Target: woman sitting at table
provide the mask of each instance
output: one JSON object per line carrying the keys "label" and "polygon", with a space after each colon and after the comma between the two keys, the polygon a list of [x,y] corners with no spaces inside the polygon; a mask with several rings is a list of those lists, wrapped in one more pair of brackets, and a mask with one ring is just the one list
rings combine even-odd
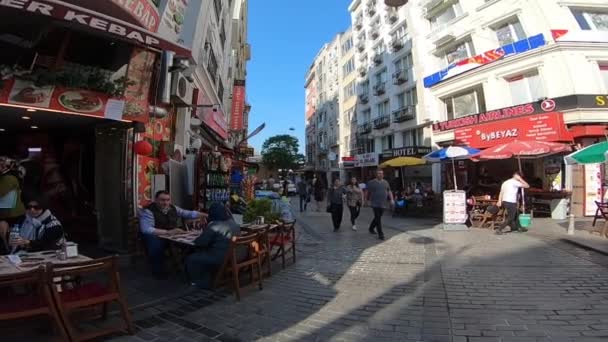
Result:
{"label": "woman sitting at table", "polygon": [[64,239],[64,233],[63,228],[60,222],[51,212],[48,208],[47,202],[43,197],[39,196],[30,199],[26,201],[26,214],[23,220],[18,224],[19,230],[19,237],[15,240],[10,242],[13,252],[20,250],[25,250],[31,252],[46,250],[54,250],[59,248]]}
{"label": "woman sitting at table", "polygon": [[229,251],[232,237],[240,235],[240,226],[232,219],[225,206],[219,203],[213,203],[209,209],[208,224],[207,228],[203,232],[194,242],[195,246],[199,247],[201,250],[190,255],[186,259],[186,270],[195,286],[202,289],[208,289],[212,287],[212,276],[221,265],[226,255]]}

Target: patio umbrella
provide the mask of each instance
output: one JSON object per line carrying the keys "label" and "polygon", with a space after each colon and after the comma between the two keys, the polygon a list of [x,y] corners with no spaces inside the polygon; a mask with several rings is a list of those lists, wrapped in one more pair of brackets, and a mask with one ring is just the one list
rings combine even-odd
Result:
{"label": "patio umbrella", "polygon": [[564,157],[565,163],[569,165],[578,164],[591,164],[602,163],[606,162],[606,154],[608,151],[608,142],[601,142],[586,147],[570,154]]}
{"label": "patio umbrella", "polygon": [[[536,158],[562,152],[567,152],[571,150],[570,146],[566,144],[540,141],[530,141],[516,140],[514,141],[494,146],[483,151],[478,154],[473,156],[473,159],[486,160],[497,160],[513,158],[513,157],[517,158],[520,173],[522,171],[521,162],[521,158]],[[522,187],[522,197],[523,211],[525,214],[525,208],[524,191]]]}
{"label": "patio umbrella", "polygon": [[455,169],[455,160],[468,159],[472,156],[477,154],[481,151],[467,146],[449,146],[449,147],[440,149],[432,152],[422,157],[423,159],[434,163],[443,161],[449,159],[452,161],[453,177],[455,190],[457,190],[457,185]]}
{"label": "patio umbrella", "polygon": [[408,166],[413,166],[422,165],[426,164],[426,161],[422,159],[413,157],[407,157],[401,156],[403,157],[397,157],[389,160],[381,164],[380,163],[380,168],[391,167],[397,167],[400,169],[402,186],[405,187],[405,181],[402,168]]}

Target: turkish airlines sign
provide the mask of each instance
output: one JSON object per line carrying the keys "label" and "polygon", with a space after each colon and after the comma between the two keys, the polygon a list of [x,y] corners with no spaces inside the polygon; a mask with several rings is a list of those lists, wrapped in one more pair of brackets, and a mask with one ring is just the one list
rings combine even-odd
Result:
{"label": "turkish airlines sign", "polygon": [[[179,56],[191,56],[191,51],[185,47],[171,42],[148,30],[146,28],[137,26],[92,10],[58,0],[0,0],[0,8],[5,8],[21,10],[36,15],[51,17],[96,30],[116,36],[123,40],[138,44],[145,45],[160,50],[169,50],[174,52]],[[157,27],[157,19],[149,17],[143,18],[145,12],[141,12],[142,18],[149,28],[153,28]],[[137,6],[133,9],[138,13],[145,9]],[[117,1],[119,5],[123,1]]]}

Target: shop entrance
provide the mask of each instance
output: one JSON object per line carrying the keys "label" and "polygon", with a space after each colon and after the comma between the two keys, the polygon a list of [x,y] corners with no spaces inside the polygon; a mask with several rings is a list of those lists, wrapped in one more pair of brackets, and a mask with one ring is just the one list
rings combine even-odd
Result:
{"label": "shop entrance", "polygon": [[24,201],[30,196],[43,195],[48,199],[50,209],[62,223],[69,239],[83,245],[100,246],[106,249],[120,251],[126,248],[126,239],[117,237],[119,231],[125,231],[123,222],[117,218],[126,217],[125,208],[125,161],[128,124],[99,118],[43,111],[28,111],[24,108],[8,107],[0,107],[0,154],[19,161],[23,171],[22,186]]}

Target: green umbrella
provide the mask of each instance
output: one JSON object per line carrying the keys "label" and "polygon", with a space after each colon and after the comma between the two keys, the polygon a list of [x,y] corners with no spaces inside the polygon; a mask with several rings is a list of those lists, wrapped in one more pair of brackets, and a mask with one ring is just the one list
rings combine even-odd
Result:
{"label": "green umbrella", "polygon": [[570,154],[564,157],[565,163],[569,165],[576,164],[590,164],[601,163],[606,162],[606,154],[608,151],[608,142],[601,142],[589,146],[577,151]]}

